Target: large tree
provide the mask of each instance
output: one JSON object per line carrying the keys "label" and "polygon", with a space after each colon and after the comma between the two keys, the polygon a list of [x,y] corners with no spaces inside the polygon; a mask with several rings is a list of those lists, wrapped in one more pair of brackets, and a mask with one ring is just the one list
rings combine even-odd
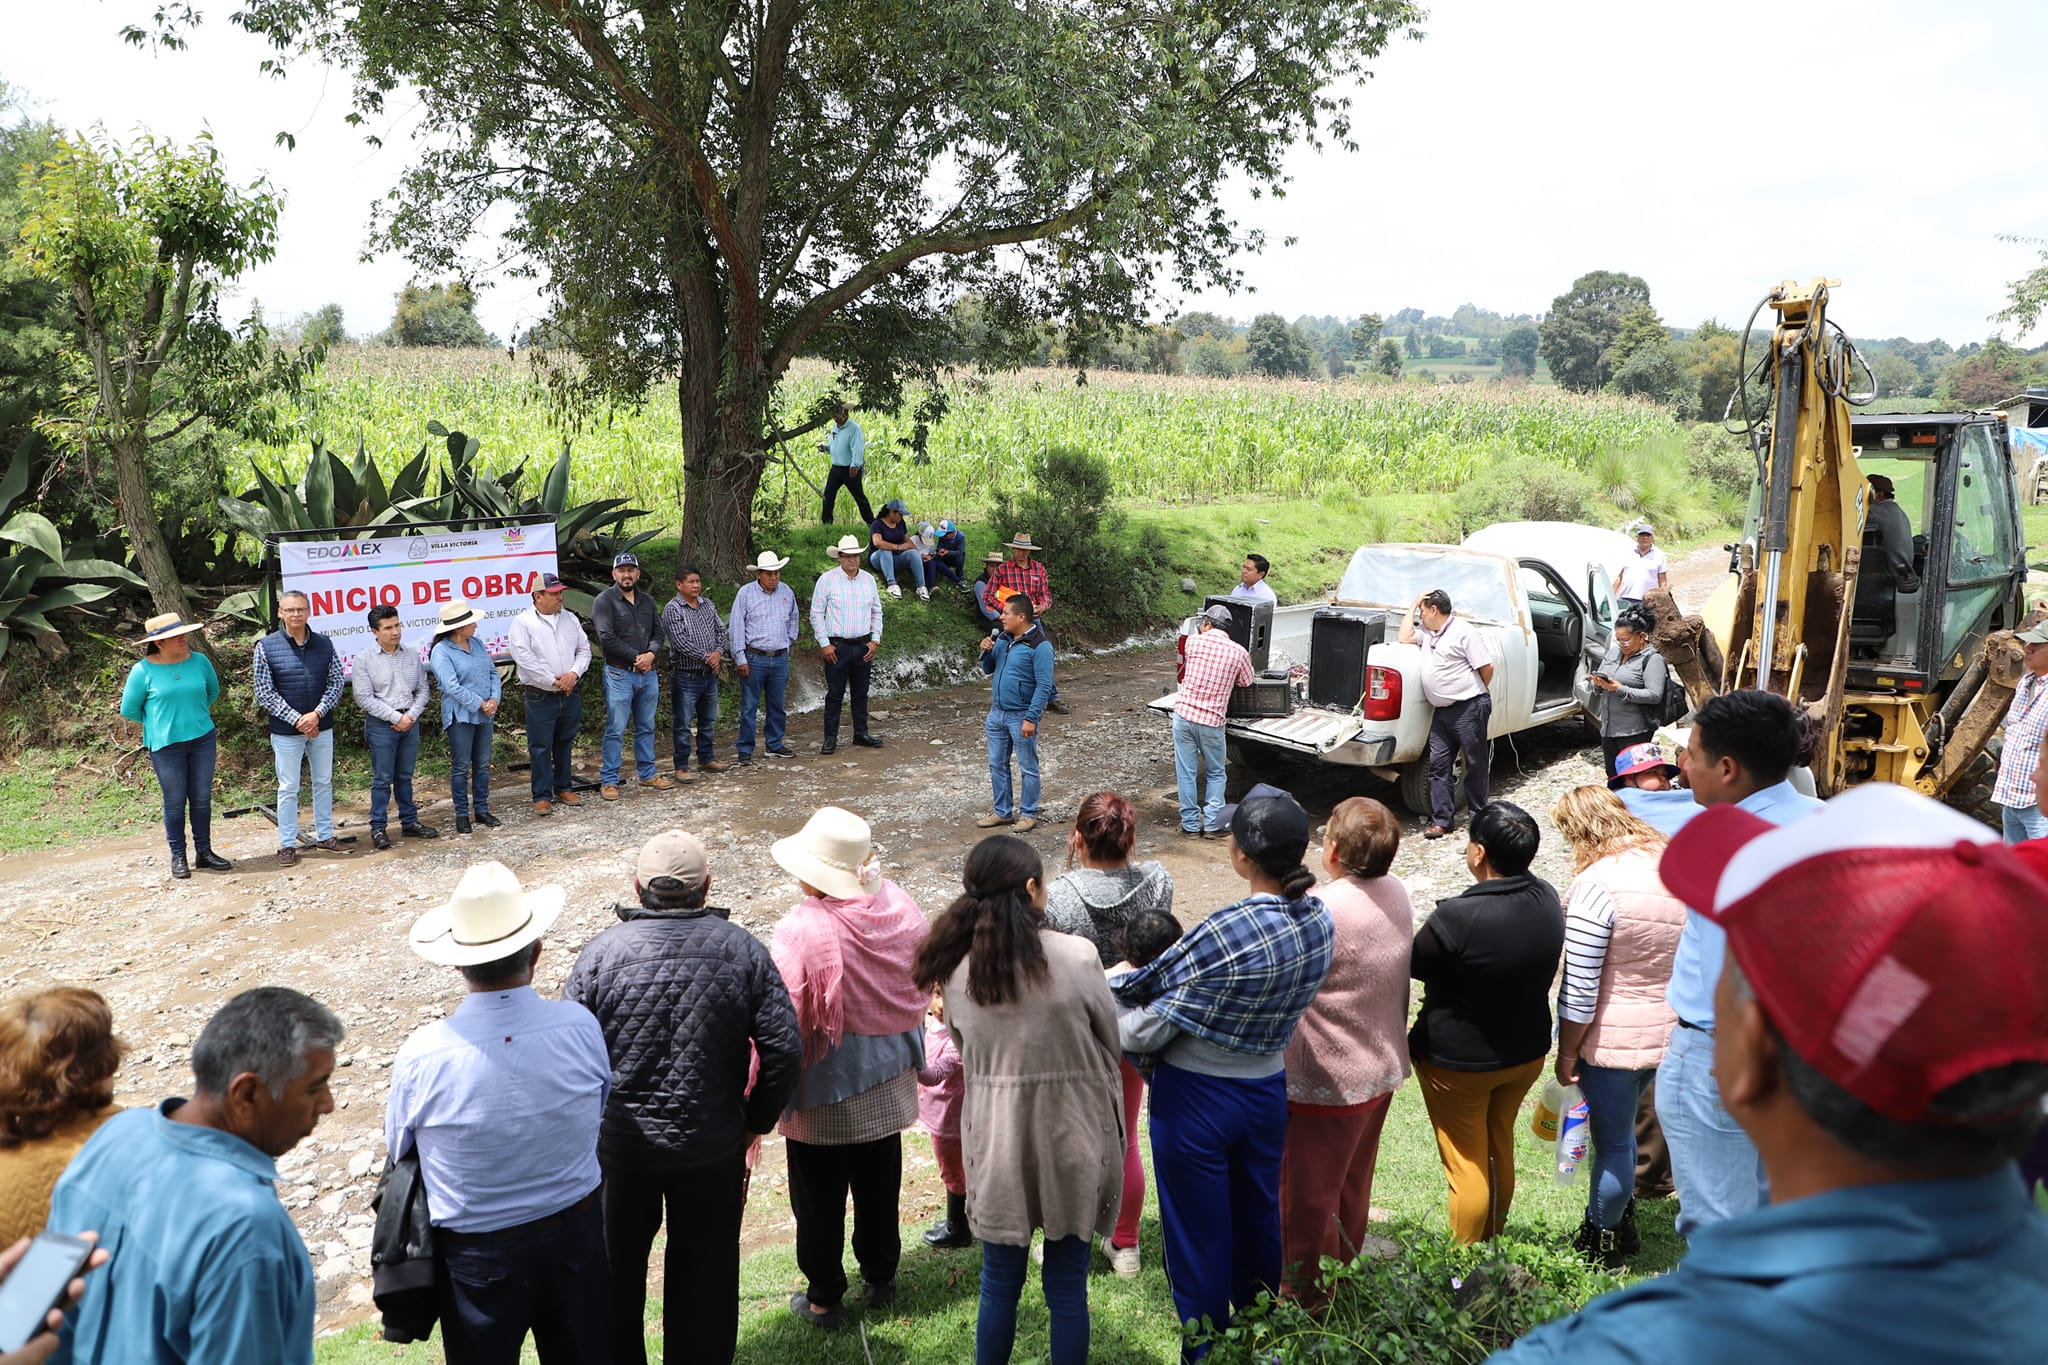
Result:
{"label": "large tree", "polygon": [[1602,388],[1613,374],[1609,351],[1630,312],[1650,304],[1649,286],[1637,276],[1597,270],[1579,277],[1568,292],[1557,297],[1540,329],[1540,353],[1557,383],[1568,389],[1584,392]]}
{"label": "large tree", "polygon": [[1351,143],[1346,87],[1422,12],[1405,0],[1062,0],[1058,3],[940,0],[247,0],[236,21],[288,50],[336,61],[355,72],[357,113],[377,123],[394,91],[420,129],[420,159],[373,230],[428,271],[460,269],[464,246],[487,213],[552,292],[554,319],[577,353],[554,377],[569,401],[639,400],[655,384],[675,383],[685,457],[684,556],[722,574],[740,569],[753,493],[773,448],[822,424],[822,410],[784,411],[776,388],[800,354],[826,358],[856,404],[891,409],[920,389],[928,416],[949,345],[947,301],[970,288],[998,318],[1061,321],[1072,353],[1115,324],[1139,322],[1155,285],[1236,287],[1235,253],[1261,245],[1217,206],[1226,183],[1277,190],[1291,144]]}

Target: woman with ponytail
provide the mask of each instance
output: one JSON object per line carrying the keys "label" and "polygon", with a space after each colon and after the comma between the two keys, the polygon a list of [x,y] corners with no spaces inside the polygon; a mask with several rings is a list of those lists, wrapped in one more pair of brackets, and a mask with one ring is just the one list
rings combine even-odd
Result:
{"label": "woman with ponytail", "polygon": [[[1137,830],[1136,812],[1127,800],[1115,792],[1099,791],[1081,801],[1068,842],[1068,870],[1049,886],[1045,919],[1054,928],[1094,943],[1102,967],[1111,967],[1123,957],[1124,930],[1143,914],[1172,914],[1173,880],[1157,861],[1132,862]],[[1138,1135],[1138,1117],[1144,1089],[1142,1077],[1128,1061],[1121,1062],[1126,1142],[1122,1195],[1116,1228],[1103,1246],[1114,1273],[1132,1279],[1140,1273],[1139,1228],[1147,1188]]]}
{"label": "woman with ponytail", "polygon": [[[1331,914],[1311,892],[1317,879],[1304,865],[1310,834],[1308,815],[1288,793],[1261,783],[1221,816],[1230,831],[1230,864],[1251,894],[1209,916],[1150,964],[1115,980],[1124,1050],[1153,1056],[1150,1133],[1166,1260],[1179,1319],[1185,1324],[1207,1317],[1218,1332],[1262,1291],[1278,1290],[1282,1268],[1279,1186],[1288,1110],[1284,1054],[1300,1018],[1313,1001],[1331,967],[1335,932]],[[1183,1360],[1206,1355],[1208,1343],[1186,1340]]]}
{"label": "woman with ponytail", "polygon": [[1043,921],[1046,896],[1041,859],[1031,845],[1011,835],[983,839],[967,856],[961,894],[938,916],[917,952],[912,974],[920,988],[943,993],[946,1025],[959,1051],[966,1084],[961,1120],[970,1228],[984,1243],[975,1365],[1000,1365],[1010,1359],[1033,1231],[1044,1229],[1043,1288],[1051,1321],[1050,1358],[1054,1365],[1081,1365],[1088,1357],[1089,1333],[1086,1281],[1092,1238],[1113,1228],[1121,1189],[1123,1144],[1116,1012],[1095,952],[1086,941],[1051,929]]}

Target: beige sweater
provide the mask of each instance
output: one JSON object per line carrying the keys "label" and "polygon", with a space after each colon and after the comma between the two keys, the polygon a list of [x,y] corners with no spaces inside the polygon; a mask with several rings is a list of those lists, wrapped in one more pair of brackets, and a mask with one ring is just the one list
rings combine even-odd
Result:
{"label": "beige sweater", "polygon": [[114,1105],[95,1112],[78,1116],[47,1137],[0,1150],[0,1250],[45,1228],[54,1186],[67,1166],[98,1127],[120,1110]]}

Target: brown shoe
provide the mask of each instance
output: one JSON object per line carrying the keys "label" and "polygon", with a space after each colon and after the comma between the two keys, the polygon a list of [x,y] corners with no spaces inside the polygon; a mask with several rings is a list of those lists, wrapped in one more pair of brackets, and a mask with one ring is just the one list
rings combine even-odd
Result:
{"label": "brown shoe", "polygon": [[277,865],[286,868],[295,866],[299,860],[298,850],[292,847],[281,847],[278,851],[276,857]]}
{"label": "brown shoe", "polygon": [[551,814],[553,808],[550,801],[543,799],[533,802],[534,813],[538,816],[547,816]]}
{"label": "brown shoe", "polygon": [[615,785],[607,784],[600,787],[600,795],[603,800],[614,801],[620,798],[620,789]]}
{"label": "brown shoe", "polygon": [[979,818],[976,823],[978,828],[987,829],[1010,825],[1014,823],[1014,817],[1006,817],[993,814]]}
{"label": "brown shoe", "polygon": [[678,784],[694,784],[698,778],[695,773],[687,769],[674,769],[672,781]]}
{"label": "brown shoe", "polygon": [[577,793],[573,791],[564,790],[555,792],[554,800],[558,804],[572,806],[581,804],[583,798]]}
{"label": "brown shoe", "polygon": [[313,844],[309,847],[324,852],[345,855],[353,854],[354,846],[343,842],[337,838],[331,837]]}
{"label": "brown shoe", "polygon": [[657,774],[655,777],[641,781],[640,785],[646,788],[654,790],[669,790],[674,788],[675,782],[667,777]]}
{"label": "brown shoe", "polygon": [[1040,823],[1039,819],[1035,817],[1026,817],[1016,821],[1013,827],[1013,832],[1020,834],[1027,833],[1037,828]]}
{"label": "brown shoe", "polygon": [[734,765],[726,761],[712,760],[700,763],[699,768],[704,772],[718,773],[730,770]]}

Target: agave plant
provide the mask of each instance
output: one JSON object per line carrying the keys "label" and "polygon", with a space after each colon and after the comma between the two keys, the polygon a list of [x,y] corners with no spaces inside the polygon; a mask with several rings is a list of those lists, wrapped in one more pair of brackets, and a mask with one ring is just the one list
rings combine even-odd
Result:
{"label": "agave plant", "polygon": [[558,555],[599,561],[656,537],[659,529],[624,535],[623,524],[648,514],[630,506],[626,498],[607,498],[570,506],[572,448],[566,439],[548,471],[537,498],[521,498],[520,487],[526,467],[525,460],[506,473],[493,475],[476,463],[480,443],[475,438],[430,421],[428,431],[444,438],[450,461],[443,477],[444,496],[436,501],[440,515],[458,523],[465,514],[478,519],[543,514],[555,520]]}
{"label": "agave plant", "polygon": [[31,436],[17,445],[5,474],[0,480],[0,560],[0,658],[4,658],[10,641],[16,633],[26,636],[48,655],[61,655],[65,650],[48,614],[62,608],[81,606],[104,598],[125,585],[143,586],[143,580],[124,566],[102,559],[68,556],[59,530],[45,517],[31,509],[8,514],[30,485],[32,463],[38,438]]}
{"label": "agave plant", "polygon": [[412,509],[428,501],[424,490],[430,468],[429,447],[425,443],[387,484],[375,460],[370,457],[359,437],[352,462],[345,462],[316,437],[303,477],[294,482],[281,474],[274,477],[258,466],[253,469],[258,484],[237,497],[221,497],[219,507],[232,528],[260,539],[280,532],[335,528],[403,526],[410,518]]}

